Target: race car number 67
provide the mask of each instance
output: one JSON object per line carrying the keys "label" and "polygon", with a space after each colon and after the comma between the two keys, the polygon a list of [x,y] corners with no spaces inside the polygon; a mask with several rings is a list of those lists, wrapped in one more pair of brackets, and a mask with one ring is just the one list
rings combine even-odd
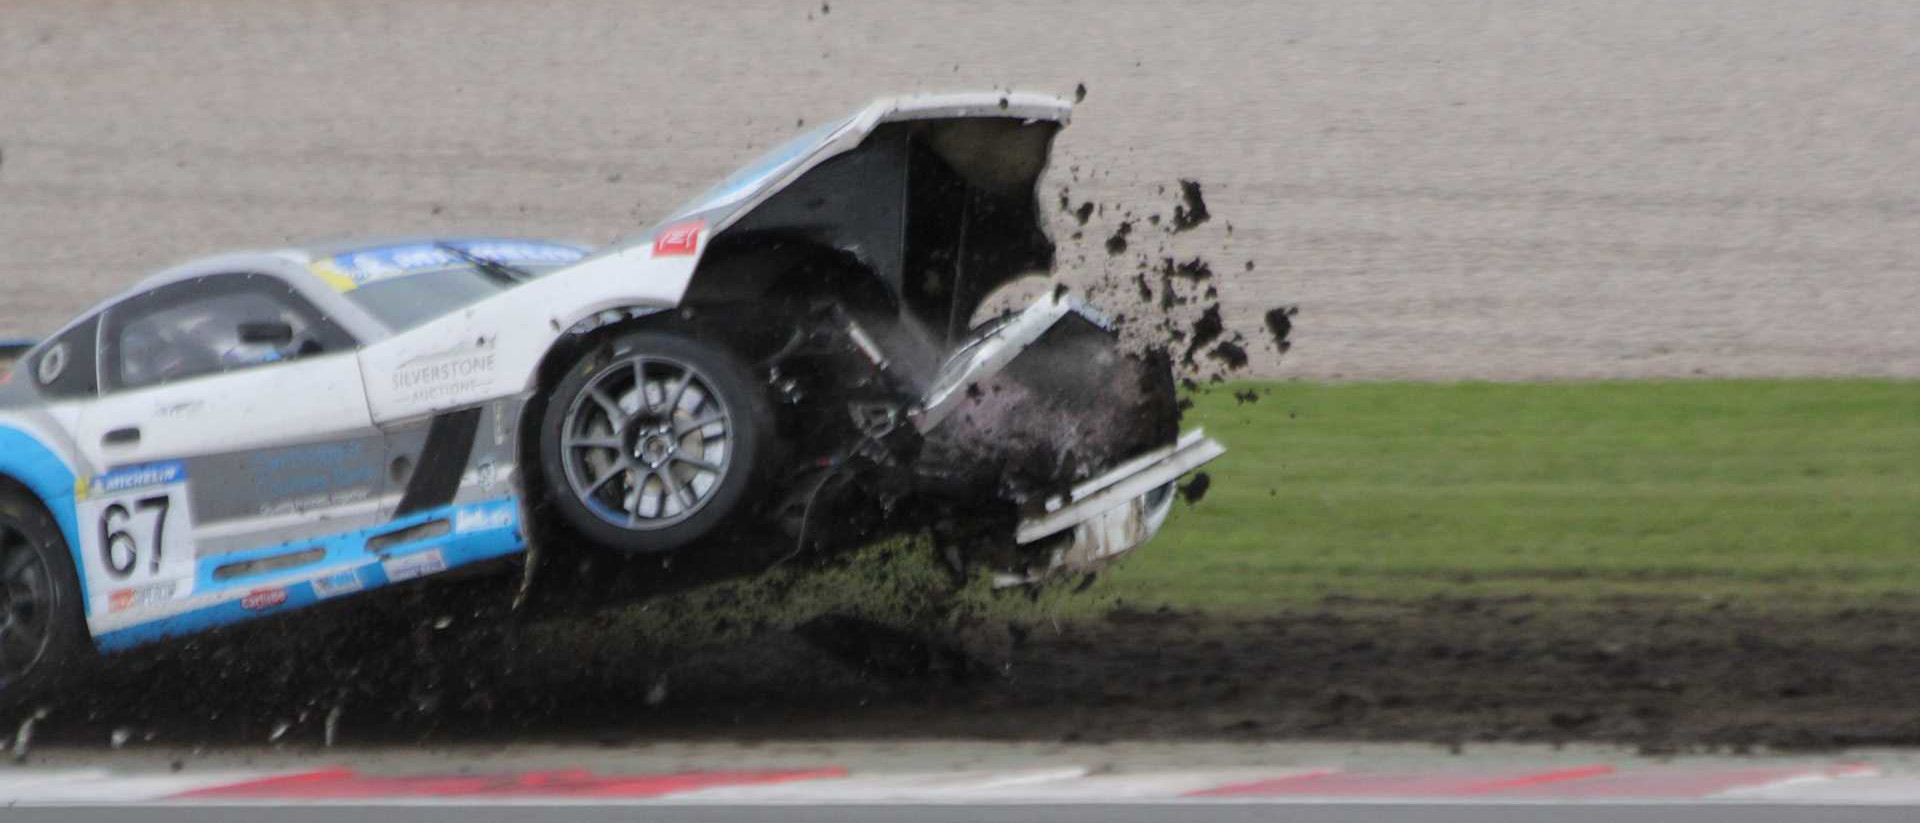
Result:
{"label": "race car number 67", "polygon": [[151,570],[156,573],[160,570],[164,551],[165,523],[171,500],[166,494],[135,500],[131,512],[124,503],[114,503],[104,509],[99,525],[101,559],[108,572],[117,579],[124,579],[132,575],[139,560],[139,541],[131,530],[135,512],[156,511],[151,531]]}

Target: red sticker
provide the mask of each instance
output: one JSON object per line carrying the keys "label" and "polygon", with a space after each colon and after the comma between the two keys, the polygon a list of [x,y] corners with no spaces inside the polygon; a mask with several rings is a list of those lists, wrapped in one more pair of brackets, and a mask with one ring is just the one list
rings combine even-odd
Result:
{"label": "red sticker", "polygon": [[281,605],[287,601],[287,591],[283,588],[255,590],[243,597],[241,601],[242,607],[248,610],[261,610]]}
{"label": "red sticker", "polygon": [[699,236],[704,227],[704,220],[693,220],[664,228],[656,236],[653,253],[653,257],[680,256],[689,256],[695,254],[698,248]]}

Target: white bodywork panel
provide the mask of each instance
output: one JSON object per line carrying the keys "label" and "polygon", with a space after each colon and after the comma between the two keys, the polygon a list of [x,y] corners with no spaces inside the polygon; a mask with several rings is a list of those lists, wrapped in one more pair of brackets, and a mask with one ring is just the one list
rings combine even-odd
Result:
{"label": "white bodywork panel", "polygon": [[366,379],[366,395],[373,419],[383,424],[520,394],[532,387],[540,361],[561,335],[578,323],[607,310],[644,306],[668,308],[678,304],[687,287],[708,234],[703,225],[666,226],[655,243],[631,245],[608,254],[598,255],[362,349],[361,360]]}
{"label": "white bodywork panel", "polygon": [[[85,404],[76,429],[76,445],[90,465],[117,469],[76,481],[75,498],[81,572],[89,598],[89,623],[95,634],[123,626],[149,606],[173,606],[194,593],[200,553],[191,484],[210,480],[190,476],[185,460],[279,446],[378,436],[367,410],[357,356],[345,352],[183,380],[149,388],[110,393]],[[231,522],[226,529],[243,542],[268,543],[277,525],[270,517]],[[308,500],[294,516],[308,523],[345,503],[372,501]],[[212,480],[232,483],[239,478],[227,476]]]}
{"label": "white bodywork panel", "polygon": [[[76,440],[88,462],[97,466],[120,466],[202,454],[230,452],[332,438],[373,429],[363,392],[360,365],[353,353],[344,353],[305,358],[294,362],[220,373],[148,388],[113,392],[86,403]],[[103,442],[108,432],[123,428],[137,428],[140,439],[129,445],[110,445]]]}

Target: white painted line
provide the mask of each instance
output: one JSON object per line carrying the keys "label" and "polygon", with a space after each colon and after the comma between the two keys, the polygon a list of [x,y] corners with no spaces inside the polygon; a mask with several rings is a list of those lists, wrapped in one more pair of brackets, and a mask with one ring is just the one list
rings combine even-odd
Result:
{"label": "white painted line", "polygon": [[74,771],[25,771],[0,774],[0,805],[11,804],[24,805],[86,803],[118,804],[157,801],[188,791],[261,779],[284,773],[220,772],[168,774],[117,774],[101,770]]}
{"label": "white painted line", "polygon": [[1228,770],[1215,771],[1117,773],[1095,774],[1076,780],[1044,785],[984,791],[970,796],[1010,801],[1025,800],[1048,802],[1105,802],[1178,799],[1190,793],[1232,785],[1329,773],[1329,769],[1304,768],[1298,769]]}
{"label": "white painted line", "polygon": [[917,799],[964,798],[999,792],[1022,790],[1031,791],[1042,785],[1079,780],[1090,772],[1085,766],[1009,771],[976,771],[881,774],[814,781],[748,786],[721,786],[674,794],[672,799],[683,802],[772,802],[776,801],[843,802],[909,801]]}
{"label": "white painted line", "polygon": [[1721,794],[1719,798],[1731,800],[1820,803],[1903,804],[1920,804],[1920,775],[1888,774],[1869,766],[1857,767],[1799,776],[1760,786],[1741,788]]}

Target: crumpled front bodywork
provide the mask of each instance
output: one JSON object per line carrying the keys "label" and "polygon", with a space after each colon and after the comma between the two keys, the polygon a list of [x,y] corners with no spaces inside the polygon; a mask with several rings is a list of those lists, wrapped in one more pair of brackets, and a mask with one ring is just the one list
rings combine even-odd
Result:
{"label": "crumpled front bodywork", "polygon": [[[796,405],[845,406],[852,426],[802,425],[801,463],[834,467],[794,481],[799,522],[809,523],[822,489],[837,487],[848,466],[863,466],[873,481],[846,487],[915,523],[960,524],[936,529],[936,539],[965,546],[968,556],[1028,580],[1056,572],[1091,570],[1151,536],[1171,505],[1169,463],[1135,459],[1176,445],[1178,416],[1170,363],[1163,353],[1125,351],[1100,312],[1056,290],[1019,312],[974,327],[975,314],[987,295],[1020,277],[1050,272],[1056,252],[1042,218],[1036,189],[1071,106],[1062,100],[1028,95],[975,94],[887,99],[783,145],[676,212],[666,226],[699,226],[708,237],[680,305],[739,318],[785,302],[794,307],[833,303],[819,331],[860,354],[823,369],[827,379],[805,383],[806,367],[780,358],[798,343],[775,346],[769,378],[804,383],[792,392]],[[1090,481],[1132,488],[1143,471],[1160,479],[1128,497],[1046,509]],[[1042,516],[1055,528],[1020,540],[1014,535]]]}
{"label": "crumpled front bodywork", "polygon": [[[754,364],[778,407],[785,456],[755,517],[784,531],[793,546],[840,546],[887,532],[928,528],[970,548],[964,553],[1003,569],[1090,569],[1092,561],[1033,562],[1053,548],[1014,540],[1020,522],[1044,514],[1045,502],[1175,440],[1178,415],[1169,361],[1161,354],[1127,353],[1099,312],[1055,294],[1016,315],[976,326],[976,312],[990,293],[1019,278],[1051,271],[1056,250],[1046,231],[1036,190],[1071,104],[1039,95],[976,93],[892,98],[802,135],[749,164],[651,228],[497,298],[392,338],[364,354],[368,373],[386,374],[422,364],[479,362],[487,367],[466,393],[419,402],[376,385],[368,390],[377,420],[423,414],[510,392],[540,393],[549,364],[566,362],[602,330],[655,321],[681,324]],[[1126,529],[1080,527],[1112,510],[1090,511],[1059,533],[1098,531],[1100,547],[1059,557],[1107,558],[1117,553],[1120,534],[1149,535],[1165,511],[1155,502]]]}

